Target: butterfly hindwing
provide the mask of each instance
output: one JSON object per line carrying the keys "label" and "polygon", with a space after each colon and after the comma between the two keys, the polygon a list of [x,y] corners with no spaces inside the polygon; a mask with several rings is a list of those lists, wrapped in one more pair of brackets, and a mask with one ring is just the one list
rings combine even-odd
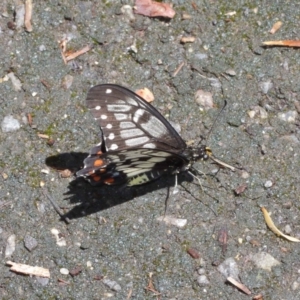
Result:
{"label": "butterfly hindwing", "polygon": [[[85,159],[83,169],[77,172],[77,176],[86,176],[92,184],[97,184],[101,183],[110,184],[126,184],[129,186],[142,184],[156,179],[163,175],[172,173],[179,168],[182,168],[187,162],[184,158],[165,151],[161,151],[150,149],[128,149],[130,150],[114,151],[98,154],[92,154]],[[96,152],[96,148],[94,152],[92,149],[91,153]]]}

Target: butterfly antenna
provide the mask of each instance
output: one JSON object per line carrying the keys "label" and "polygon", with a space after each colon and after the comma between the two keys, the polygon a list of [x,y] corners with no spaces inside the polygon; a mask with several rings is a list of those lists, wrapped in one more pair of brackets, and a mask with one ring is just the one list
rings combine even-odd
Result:
{"label": "butterfly antenna", "polygon": [[210,138],[212,131],[213,130],[216,123],[218,119],[224,110],[227,105],[227,101],[225,100],[224,99],[224,104],[222,108],[217,115],[207,135],[206,140],[206,141]]}
{"label": "butterfly antenna", "polygon": [[[219,117],[222,113],[226,107],[227,106],[227,102],[228,101],[224,100],[224,104],[222,108],[217,115],[209,132],[207,136],[206,141],[209,139],[213,129],[214,129],[215,124]],[[232,166],[216,158],[212,155],[210,155],[210,158],[216,163],[226,168],[228,168],[232,171],[235,171],[235,168]]]}

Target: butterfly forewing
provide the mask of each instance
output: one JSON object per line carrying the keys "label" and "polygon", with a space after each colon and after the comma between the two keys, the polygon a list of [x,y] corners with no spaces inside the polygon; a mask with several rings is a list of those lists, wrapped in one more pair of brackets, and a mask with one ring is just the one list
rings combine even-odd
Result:
{"label": "butterfly forewing", "polygon": [[163,116],[152,106],[136,94],[125,88],[117,85],[107,84],[102,85],[98,85],[90,89],[87,96],[87,106],[102,129],[104,139],[107,151],[123,150],[130,148],[146,148],[166,150],[177,153],[181,153],[186,147],[185,143],[175,130]]}

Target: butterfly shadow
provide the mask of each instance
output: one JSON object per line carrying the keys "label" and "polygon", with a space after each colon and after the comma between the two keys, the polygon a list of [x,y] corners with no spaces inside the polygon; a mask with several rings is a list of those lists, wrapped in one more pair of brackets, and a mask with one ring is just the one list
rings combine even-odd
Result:
{"label": "butterfly shadow", "polygon": [[[175,176],[163,176],[157,180],[141,185],[131,187],[116,185],[107,185],[103,184],[94,186],[81,177],[75,179],[69,183],[68,190],[65,194],[65,200],[68,200],[71,205],[76,205],[62,216],[62,219],[75,219],[99,212],[132,200],[136,198],[160,189],[166,189],[166,197],[161,200],[166,201],[168,194],[167,188],[174,187],[175,180]],[[64,153],[49,157],[46,160],[46,164],[50,167],[59,170],[69,169],[74,175],[83,165],[83,160],[89,155],[86,153],[80,153],[73,152],[69,153]],[[178,183],[180,186],[182,182],[189,182],[193,181],[193,177],[186,173],[180,173],[178,177]]]}

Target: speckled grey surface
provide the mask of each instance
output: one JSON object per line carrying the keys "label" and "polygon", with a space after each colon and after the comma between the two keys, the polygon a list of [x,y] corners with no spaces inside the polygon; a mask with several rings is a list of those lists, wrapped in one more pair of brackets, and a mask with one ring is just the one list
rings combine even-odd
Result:
{"label": "speckled grey surface", "polygon": [[[0,243],[2,262],[0,266],[0,299],[124,299],[131,294],[131,299],[154,299],[155,294],[145,289],[148,285],[149,273],[153,273],[153,285],[160,294],[157,299],[252,299],[225,282],[226,278],[217,270],[217,265],[232,256],[238,265],[240,280],[256,295],[260,293],[267,299],[299,299],[299,245],[277,237],[267,229],[260,208],[261,204],[272,212],[274,223],[294,236],[299,237],[299,119],[289,122],[282,120],[281,113],[296,112],[299,107],[299,77],[300,51],[294,48],[261,48],[263,40],[298,39],[299,5],[297,1],[281,4],[246,1],[173,1],[177,15],[169,21],[135,15],[135,20],[130,22],[127,15],[122,12],[122,5],[133,5],[133,1],[35,1],[33,13],[33,31],[28,33],[22,28],[11,30],[6,23],[12,21],[17,2],[3,0],[0,9],[0,78],[12,71],[22,84],[22,89],[15,92],[11,80],[0,83],[0,122],[10,114],[23,125],[16,132],[0,133]],[[170,196],[167,215],[188,220],[183,229],[156,220],[164,214],[167,186],[173,186],[174,178],[164,178],[152,184],[131,189],[120,190],[108,187],[96,188],[81,180],[75,180],[74,176],[63,178],[50,165],[68,168],[74,173],[82,164],[82,160],[91,147],[98,142],[99,130],[84,106],[86,93],[92,85],[109,82],[124,85],[134,90],[146,86],[155,94],[154,106],[171,121],[181,126],[181,134],[186,141],[199,140],[200,135],[206,136],[224,100],[228,100],[228,106],[217,122],[208,141],[216,157],[241,168],[237,173],[221,169],[215,177],[207,176],[202,178],[203,191],[187,174],[180,176],[181,187],[178,194]],[[50,269],[50,281],[11,273],[5,264],[7,260]],[[68,48],[74,51],[89,45],[94,46],[92,50],[65,65],[57,43],[65,36],[70,37]],[[250,259],[257,252],[266,252],[282,263],[269,271],[258,268]],[[206,112],[201,111],[194,100],[194,93],[200,89],[211,92],[216,107]],[[42,181],[47,192],[71,219],[69,226],[62,222],[39,185]],[[225,226],[228,230],[228,247],[224,256],[218,242],[218,231]],[[208,174],[216,170],[216,166],[208,162],[196,164],[197,168]],[[267,32],[277,20],[283,21],[283,27],[273,36]],[[82,271],[74,277],[60,273],[61,268],[72,270],[79,266]],[[15,235],[15,249],[9,257],[4,257],[11,237]],[[190,35],[196,37],[195,43],[181,44],[179,38]],[[52,230],[56,228],[67,245],[59,246]],[[204,274],[210,283],[202,286],[197,283],[198,273]],[[247,190],[237,197],[233,191],[242,184],[247,184]],[[62,85],[67,75],[73,76],[73,84],[67,89]],[[49,134],[55,143],[51,147],[38,133]],[[193,247],[200,255],[200,259],[194,259],[186,251]],[[100,280],[103,277],[117,284],[115,290]],[[174,78],[172,74],[183,61],[184,66]],[[28,112],[33,118],[33,127],[26,122]],[[181,17],[183,12],[191,15],[191,19],[184,21]],[[137,54],[129,50],[132,45],[136,46]],[[253,118],[248,117],[251,110],[257,112]],[[264,187],[269,179],[272,187]],[[235,10],[235,15],[225,15]],[[220,85],[214,85],[218,78]],[[48,83],[48,89],[41,81]]]}

